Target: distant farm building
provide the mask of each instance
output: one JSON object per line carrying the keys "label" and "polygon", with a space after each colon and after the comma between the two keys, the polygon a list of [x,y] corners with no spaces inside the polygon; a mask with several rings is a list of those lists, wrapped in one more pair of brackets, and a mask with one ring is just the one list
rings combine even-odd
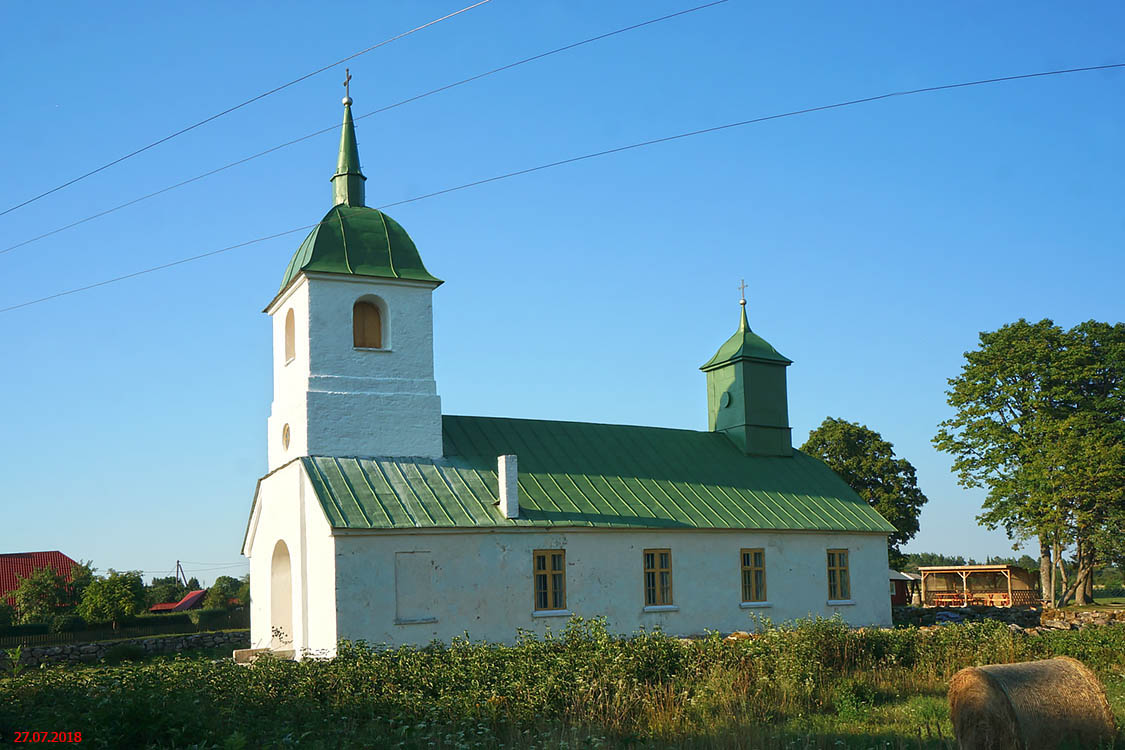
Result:
{"label": "distant farm building", "polygon": [[188,593],[182,599],[177,602],[159,603],[151,607],[149,611],[155,613],[178,612],[201,608],[207,590],[197,590]]}
{"label": "distant farm building", "polygon": [[0,554],[0,602],[15,606],[14,595],[19,586],[21,580],[30,576],[38,569],[50,568],[66,578],[68,582],[72,580],[74,568],[79,564],[59,551],[42,551],[40,552],[14,553]]}
{"label": "distant farm building", "polygon": [[914,594],[918,591],[920,576],[915,574],[893,570],[889,570],[891,605],[896,606],[901,606],[909,604]]}

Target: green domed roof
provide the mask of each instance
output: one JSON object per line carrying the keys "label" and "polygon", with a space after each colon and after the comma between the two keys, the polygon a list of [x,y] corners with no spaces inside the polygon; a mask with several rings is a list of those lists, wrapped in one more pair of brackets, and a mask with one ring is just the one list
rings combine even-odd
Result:
{"label": "green domed roof", "polygon": [[283,291],[301,271],[310,271],[395,279],[403,279],[443,283],[427,271],[413,241],[400,225],[381,211],[364,205],[364,183],[366,179],[361,170],[351,108],[352,99],[345,96],[343,122],[337,168],[332,180],[334,206],[312,230],[299,247],[287,267],[281,286]]}
{"label": "green domed roof", "polygon": [[405,230],[389,216],[374,208],[341,204],[332,208],[301,244],[288,265],[281,286],[283,290],[302,270],[387,278],[442,282],[427,271],[413,242]]}
{"label": "green domed roof", "polygon": [[750,329],[744,305],[743,305],[739,330],[729,339],[725,342],[711,359],[699,368],[705,371],[713,369],[730,362],[744,359],[759,360],[782,363],[786,365],[791,364],[791,360],[783,356],[771,345]]}

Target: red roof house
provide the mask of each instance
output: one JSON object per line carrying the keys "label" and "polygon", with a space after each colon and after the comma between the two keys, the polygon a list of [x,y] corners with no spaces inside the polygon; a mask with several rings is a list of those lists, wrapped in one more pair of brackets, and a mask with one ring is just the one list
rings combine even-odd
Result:
{"label": "red roof house", "polygon": [[30,576],[35,570],[48,567],[65,576],[68,582],[72,580],[73,570],[77,563],[59,551],[44,551],[42,552],[16,553],[0,554],[0,602],[15,606],[14,593],[18,587],[21,579]]}
{"label": "red roof house", "polygon": [[149,610],[151,612],[177,612],[189,610],[201,607],[205,594],[206,596],[207,590],[198,590],[187,593],[179,602],[160,603],[152,606]]}

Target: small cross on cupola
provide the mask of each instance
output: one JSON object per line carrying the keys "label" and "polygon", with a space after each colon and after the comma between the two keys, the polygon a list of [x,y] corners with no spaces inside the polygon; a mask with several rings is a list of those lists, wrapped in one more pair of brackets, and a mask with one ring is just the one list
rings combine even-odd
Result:
{"label": "small cross on cupola", "polygon": [[345,96],[343,100],[343,105],[352,105],[352,100],[350,96],[350,80],[353,78],[350,74],[350,68],[345,69],[346,76],[342,85],[345,87]]}

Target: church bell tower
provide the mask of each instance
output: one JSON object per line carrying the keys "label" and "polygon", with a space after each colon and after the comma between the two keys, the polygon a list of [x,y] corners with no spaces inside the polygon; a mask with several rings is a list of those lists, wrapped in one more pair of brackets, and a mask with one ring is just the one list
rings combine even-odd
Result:
{"label": "church bell tower", "polygon": [[739,328],[700,369],[706,373],[708,398],[709,430],[725,433],[745,454],[767,456],[793,456],[791,429],[788,421],[786,371],[791,362],[750,329],[746,311],[746,301],[744,296],[740,302],[741,307]]}
{"label": "church bell tower", "polygon": [[268,425],[268,462],[270,472],[300,456],[339,456],[438,457],[442,455],[441,408],[434,377],[433,356],[432,291],[443,282],[428,273],[411,238],[401,226],[385,213],[365,205],[364,186],[349,95],[343,99],[344,113],[336,170],[332,178],[333,206],[300,245],[288,265],[279,291],[264,311],[272,318],[274,394]]}

